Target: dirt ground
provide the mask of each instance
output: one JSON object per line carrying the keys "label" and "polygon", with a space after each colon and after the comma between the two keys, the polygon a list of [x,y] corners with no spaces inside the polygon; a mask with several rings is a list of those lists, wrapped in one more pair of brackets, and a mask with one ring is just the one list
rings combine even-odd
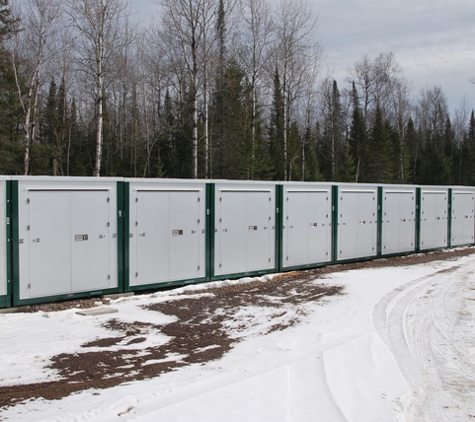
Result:
{"label": "dirt ground", "polygon": [[[272,323],[271,327],[265,335],[276,330],[284,330],[298,323],[298,316],[305,314],[304,304],[321,301],[326,297],[345,293],[341,286],[330,285],[319,279],[330,273],[363,268],[411,265],[438,260],[448,260],[473,253],[475,248],[466,248],[346,264],[342,264],[303,271],[296,271],[280,275],[267,282],[259,281],[180,294],[167,302],[151,304],[143,307],[151,312],[158,312],[175,317],[174,321],[165,325],[156,325],[142,322],[126,323],[112,318],[103,324],[111,333],[110,337],[100,338],[81,345],[82,351],[72,354],[60,354],[52,358],[49,368],[56,370],[61,379],[49,382],[0,387],[0,408],[11,406],[23,401],[42,397],[48,400],[60,399],[76,392],[92,388],[105,389],[127,382],[152,378],[191,364],[200,364],[219,359],[243,339],[243,332],[249,322],[239,320],[237,312],[244,307],[252,306],[268,308]],[[25,312],[48,312],[74,308],[86,308],[95,306],[100,298],[69,301],[26,307]],[[169,337],[169,341],[163,345],[145,348],[130,349],[130,345],[143,343],[148,337],[160,333]],[[287,313],[295,316],[285,318]],[[128,347],[121,351],[120,345]],[[229,330],[230,323],[234,329]]]}

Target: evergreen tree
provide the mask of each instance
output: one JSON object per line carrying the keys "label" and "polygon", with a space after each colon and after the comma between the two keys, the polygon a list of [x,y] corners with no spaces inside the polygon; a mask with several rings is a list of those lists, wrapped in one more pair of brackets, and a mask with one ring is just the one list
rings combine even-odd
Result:
{"label": "evergreen tree", "polygon": [[394,159],[392,161],[392,173],[394,176],[393,181],[400,184],[409,183],[411,179],[411,163],[409,150],[407,145],[401,138],[400,132],[396,130],[386,121],[387,128],[386,129],[389,134],[391,150],[391,155]]}
{"label": "evergreen tree", "polygon": [[381,108],[377,104],[374,121],[370,131],[369,142],[369,153],[366,166],[365,171],[362,175],[362,181],[376,183],[387,183],[392,182],[390,148],[390,136],[387,125],[384,121]]}
{"label": "evergreen tree", "polygon": [[11,11],[8,0],[0,0],[0,174],[21,174],[21,169],[22,151],[20,143],[21,135],[19,131],[20,125],[19,117],[21,112],[21,108],[17,94],[15,78],[10,63],[10,53],[4,43],[5,41],[14,30],[17,20],[12,17]]}
{"label": "evergreen tree", "polygon": [[410,179],[405,179],[411,183],[418,183],[415,181],[419,179],[420,167],[420,158],[421,154],[420,147],[419,133],[416,131],[413,119],[409,118],[406,129],[406,143],[408,151],[408,158],[410,162]]}
{"label": "evergreen tree", "polygon": [[336,81],[333,81],[331,88],[329,88],[326,95],[325,114],[323,125],[323,134],[320,152],[322,157],[321,164],[321,169],[325,180],[336,181],[340,179],[340,173],[347,171],[342,168],[342,161],[345,161],[346,152],[345,143],[345,121],[342,109],[339,90]]}
{"label": "evergreen tree", "polygon": [[0,0],[0,43],[10,34],[13,32],[15,23],[19,21],[12,17],[11,9],[9,5],[9,0]]}
{"label": "evergreen tree", "polygon": [[475,160],[475,118],[474,111],[472,110],[468,126],[468,130],[466,130],[461,143],[457,150],[458,161],[455,165],[456,169],[455,173],[456,175],[455,182],[460,185],[475,185],[475,167],[473,164]]}
{"label": "evergreen tree", "polygon": [[349,152],[354,162],[354,168],[355,174],[354,181],[357,182],[362,181],[361,177],[365,172],[365,161],[369,154],[368,143],[368,135],[365,122],[359,105],[359,101],[357,91],[353,81],[352,97],[353,101],[353,108],[349,138]]}
{"label": "evergreen tree", "polygon": [[269,135],[269,143],[271,160],[274,166],[274,178],[277,180],[284,180],[285,173],[284,148],[284,107],[283,94],[278,70],[277,67],[274,74],[273,97],[271,111],[270,122],[268,131]]}

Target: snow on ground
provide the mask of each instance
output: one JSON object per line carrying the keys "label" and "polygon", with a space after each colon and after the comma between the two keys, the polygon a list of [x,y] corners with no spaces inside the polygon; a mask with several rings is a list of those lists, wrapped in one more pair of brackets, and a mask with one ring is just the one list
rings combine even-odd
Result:
{"label": "snow on ground", "polygon": [[[191,365],[146,381],[135,381],[105,390],[84,391],[56,401],[34,400],[0,411],[0,420],[19,421],[97,421],[238,422],[287,422],[456,421],[475,420],[475,342],[474,335],[475,293],[475,254],[453,260],[439,261],[421,265],[356,270],[328,275],[323,282],[345,286],[345,295],[328,297],[324,301],[307,305],[308,314],[296,326],[262,336],[256,326],[264,333],[266,321],[264,308],[252,308],[256,324],[249,329],[248,336],[221,359],[201,365]],[[124,298],[111,302],[119,310],[118,314],[87,317],[76,315],[75,310],[45,313],[0,315],[0,386],[45,381],[55,378],[54,371],[44,369],[52,356],[61,352],[74,352],[84,342],[111,335],[100,324],[111,318],[126,321],[167,322],[171,317],[142,309],[143,304],[176,299],[176,291]],[[154,333],[142,346],[167,341],[161,333]],[[204,288],[200,285],[183,288],[189,290]],[[214,287],[220,283],[207,283]]]}

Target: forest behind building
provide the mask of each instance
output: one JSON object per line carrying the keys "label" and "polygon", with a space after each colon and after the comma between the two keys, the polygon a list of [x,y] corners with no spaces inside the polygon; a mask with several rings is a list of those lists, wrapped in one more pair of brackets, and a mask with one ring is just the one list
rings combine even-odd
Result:
{"label": "forest behind building", "polygon": [[0,174],[238,179],[475,185],[475,113],[461,98],[459,108],[450,111],[441,85],[414,90],[393,53],[383,51],[375,57],[362,56],[349,71],[345,80],[336,82],[329,71],[316,13],[305,0],[156,0],[156,16],[150,25],[138,24],[127,1],[119,0],[0,0]]}

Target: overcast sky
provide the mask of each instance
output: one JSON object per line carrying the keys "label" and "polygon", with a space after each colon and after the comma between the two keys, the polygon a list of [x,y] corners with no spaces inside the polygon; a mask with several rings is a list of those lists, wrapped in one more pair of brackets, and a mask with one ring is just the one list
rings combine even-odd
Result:
{"label": "overcast sky", "polygon": [[[440,85],[447,98],[451,112],[465,99],[470,108],[475,107],[475,87],[469,80],[475,76],[475,0],[308,0],[320,18],[319,34],[324,45],[328,65],[341,90],[346,84],[346,77],[350,68],[366,54],[372,59],[380,53],[394,52],[396,60],[403,69],[405,78],[412,83],[413,93],[417,94],[421,88]],[[132,0],[132,9],[139,11],[139,18],[146,20],[153,15],[157,16],[157,6],[150,0]]]}

